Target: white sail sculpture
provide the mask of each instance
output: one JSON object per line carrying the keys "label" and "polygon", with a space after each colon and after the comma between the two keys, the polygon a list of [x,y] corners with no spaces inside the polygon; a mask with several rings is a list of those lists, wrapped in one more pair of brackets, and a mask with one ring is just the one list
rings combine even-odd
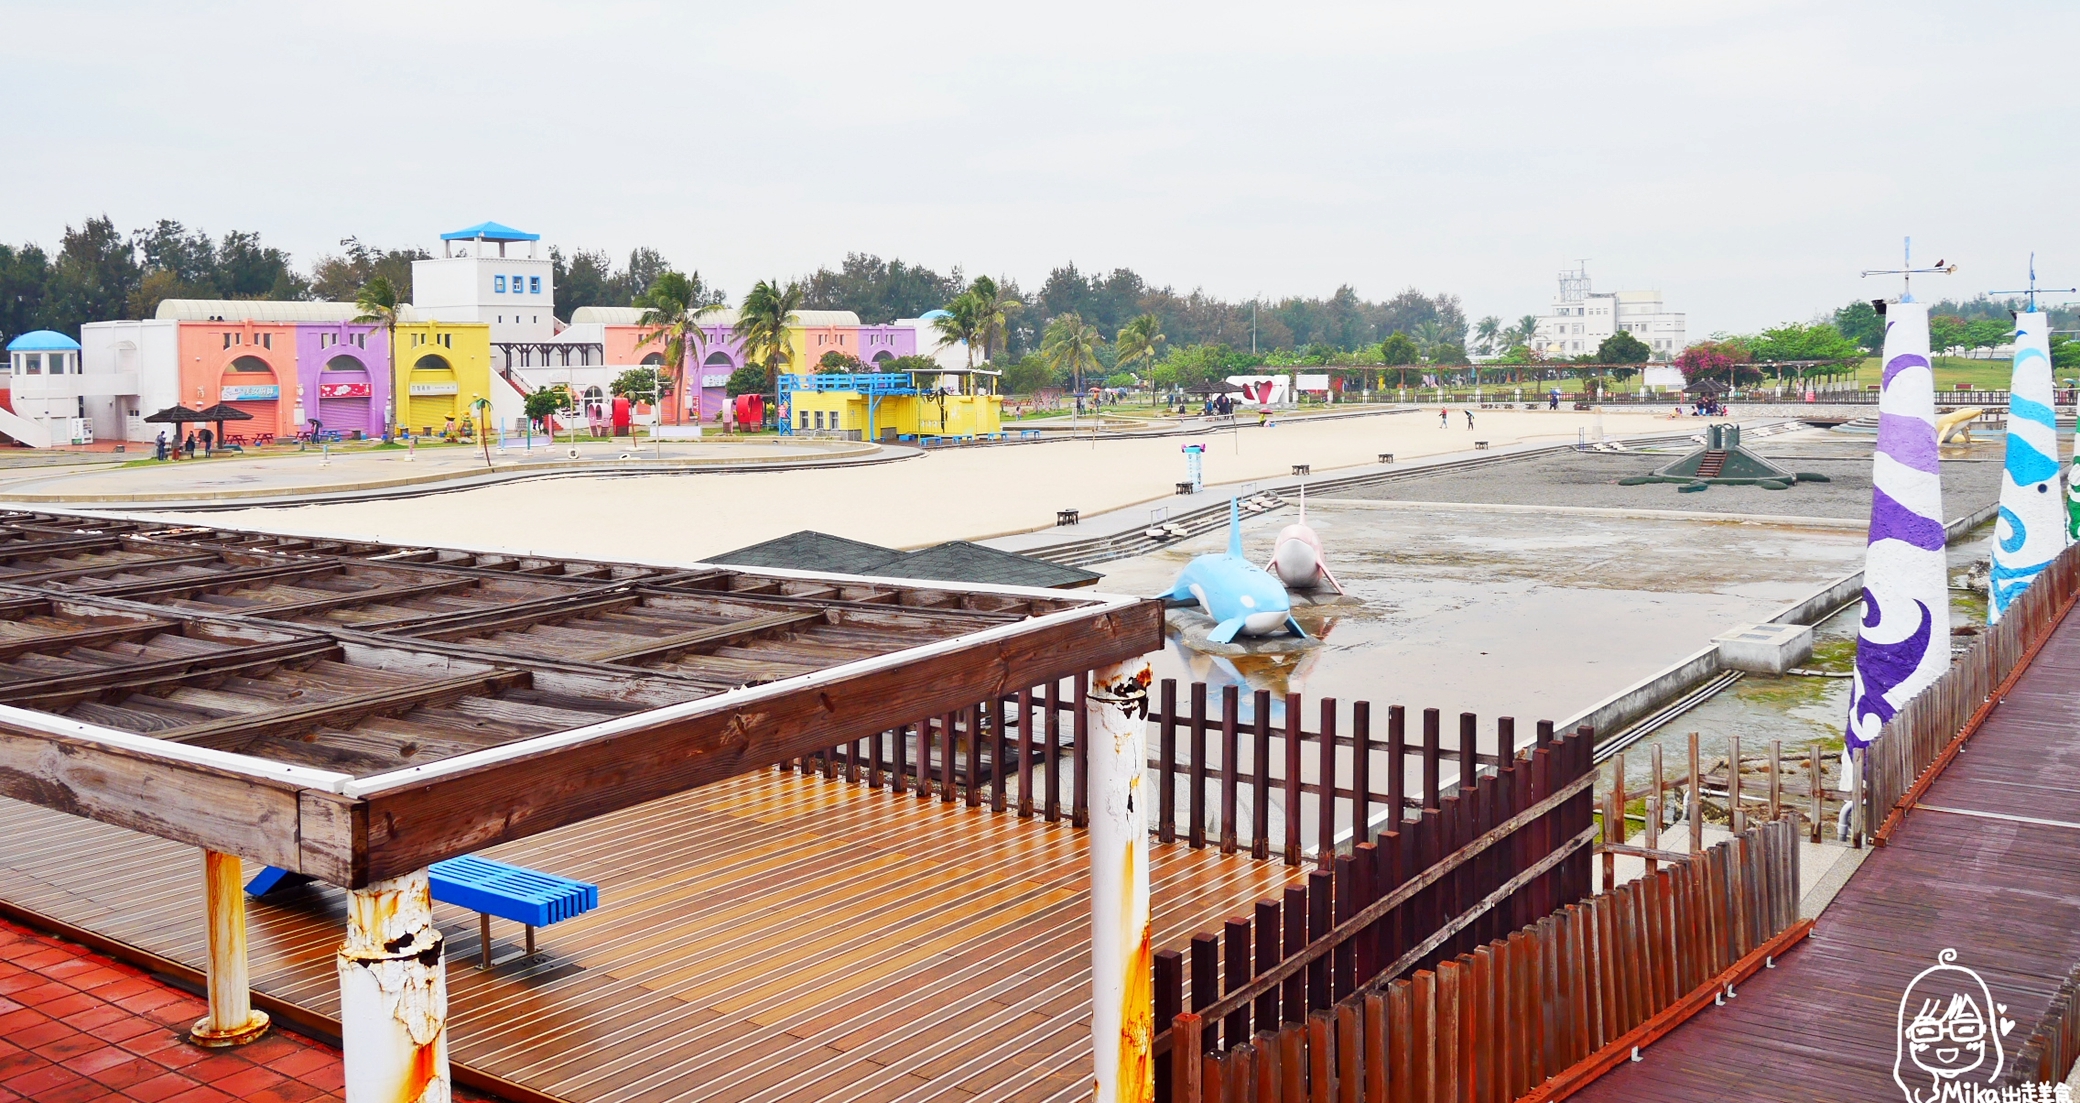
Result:
{"label": "white sail sculpture", "polygon": [[2048,343],[2048,316],[2033,311],[2017,314],[2005,462],[1997,523],[1992,544],[1988,613],[1989,623],[1998,622],[2016,598],[2069,544],[2066,510],[2060,491],[2058,452],[2053,409],[2053,376]]}
{"label": "white sail sculpture", "polygon": [[1879,410],[1879,429],[1873,468],[1874,487],[1863,591],[1863,610],[1845,741],[1857,758],[1901,706],[1938,677],[1950,664],[1948,591],[1927,305],[1909,301],[1892,305],[1887,311]]}

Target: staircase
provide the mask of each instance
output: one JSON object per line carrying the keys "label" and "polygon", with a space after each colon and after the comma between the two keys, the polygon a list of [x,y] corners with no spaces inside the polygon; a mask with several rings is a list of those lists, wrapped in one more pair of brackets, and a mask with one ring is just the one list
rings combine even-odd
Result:
{"label": "staircase", "polygon": [[1708,451],[1701,462],[1695,477],[1701,480],[1714,478],[1720,475],[1727,457],[1726,451]]}

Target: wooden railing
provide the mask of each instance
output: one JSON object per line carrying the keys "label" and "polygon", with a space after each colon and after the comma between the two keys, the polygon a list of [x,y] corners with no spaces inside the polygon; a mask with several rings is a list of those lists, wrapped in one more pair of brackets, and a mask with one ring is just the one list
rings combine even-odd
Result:
{"label": "wooden railing", "polygon": [[2055,991],[2035,1030],[2016,1050],[2003,1075],[2002,1085],[2018,1087],[2026,1083],[2062,1083],[2080,1059],[2080,967],[2076,967]]}
{"label": "wooden railing", "polygon": [[1157,1099],[1173,1098],[1173,1063],[1163,1056],[1179,1043],[1178,1023],[1195,1022],[1196,1048],[1211,1053],[1248,1046],[1261,1036],[1301,1028],[1313,1017],[1407,973],[1454,958],[1589,894],[1594,834],[1592,732],[1585,729],[1514,753],[1493,771],[1443,794],[1426,784],[1423,808],[1414,820],[1393,819],[1385,830],[1311,872],[1306,884],[1288,887],[1281,898],[1259,901],[1251,914],[1230,919],[1222,931],[1194,935],[1188,956],[1166,950],[1155,957],[1154,997],[1157,1026]]}
{"label": "wooden railing", "polygon": [[[1386,826],[1390,815],[1436,806],[1440,796],[1458,787],[1463,761],[1493,772],[1524,748],[1553,742],[1551,722],[1538,723],[1532,740],[1520,741],[1513,717],[1497,718],[1490,738],[1506,755],[1478,751],[1478,717],[1461,712],[1448,747],[1439,710],[1423,709],[1411,734],[1403,706],[1386,707],[1384,733],[1374,734],[1371,703],[1319,699],[1311,709],[1300,695],[1255,691],[1245,702],[1236,686],[1223,687],[1215,697],[1200,681],[1181,687],[1165,678],[1152,695],[1149,771],[1156,800],[1149,828],[1160,840],[1299,863],[1344,851]],[[1085,677],[963,708],[797,760],[785,767],[878,788],[910,791],[927,798],[1086,824],[1088,784],[1083,769]]]}
{"label": "wooden railing", "polygon": [[2080,544],[2062,552],[2010,606],[2000,622],[1985,629],[1956,661],[1933,683],[1905,704],[1884,726],[1879,736],[1865,749],[1857,836],[1869,835],[1881,846],[1928,784],[1986,718],[2064,618],[2080,594]]}
{"label": "wooden railing", "polygon": [[1268,1025],[1239,1039],[1227,1003],[1176,1015],[1163,1085],[1176,1103],[1309,1103],[1326,1100],[1360,1103],[1442,1100],[1488,1102],[1560,1099],[1716,996],[1810,926],[1797,920],[1799,831],[1790,819],[1761,824],[1697,856],[1582,902],[1570,903],[1508,934],[1444,958],[1411,976],[1358,987],[1328,1006],[1282,1007]]}

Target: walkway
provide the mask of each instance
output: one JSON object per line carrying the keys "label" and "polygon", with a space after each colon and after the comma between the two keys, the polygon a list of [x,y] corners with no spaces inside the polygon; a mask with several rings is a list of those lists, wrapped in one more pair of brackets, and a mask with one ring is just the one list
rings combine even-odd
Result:
{"label": "walkway", "polygon": [[1873,852],[1822,916],[1809,942],[1741,988],[1735,1000],[1699,1016],[1576,1097],[1584,1100],[1790,1103],[1894,1100],[1903,1097],[1893,1078],[1901,998],[1910,980],[1953,948],[1959,965],[1977,971],[2015,1025],[2002,1041],[2009,1055],[2026,1040],[2058,984],[2080,960],[2080,738],[2080,617],[2062,623],[2012,691],[1882,849]]}
{"label": "walkway", "polygon": [[[454,1059],[570,1101],[1079,1099],[1089,1091],[1088,857],[1082,830],[768,770],[490,850],[493,856],[601,884],[600,909],[540,932],[538,960],[523,961],[517,926],[494,922],[494,968],[480,972],[476,916],[441,904],[435,914],[448,938]],[[0,899],[192,965],[203,956],[200,868],[195,849],[11,801],[1,803]],[[344,893],[315,886],[252,905],[249,915],[255,988],[326,1016],[337,1012],[333,951],[344,927]],[[1298,868],[1178,845],[1153,847],[1155,943],[1173,949],[1298,877]]]}
{"label": "walkway", "polygon": [[[257,1043],[231,1050],[205,1050],[185,1043],[180,1033],[205,1013],[201,999],[81,947],[0,920],[0,1099],[63,1103],[92,1100],[129,1100],[141,1103],[296,1103],[307,1100],[340,1100],[343,1081],[341,1055],[335,1049],[277,1030]],[[483,1097],[460,1091],[457,1098],[472,1100]]]}

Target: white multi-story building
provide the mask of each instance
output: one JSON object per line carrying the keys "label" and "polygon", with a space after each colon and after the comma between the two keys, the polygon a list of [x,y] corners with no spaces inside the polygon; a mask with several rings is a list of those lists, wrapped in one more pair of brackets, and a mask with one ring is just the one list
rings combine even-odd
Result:
{"label": "white multi-story building", "polygon": [[[420,317],[433,320],[489,324],[492,345],[547,342],[556,334],[552,259],[535,256],[539,236],[488,221],[459,231],[442,234],[444,257],[412,262],[412,301]],[[508,246],[526,243],[528,256],[508,255]]]}
{"label": "white multi-story building", "polygon": [[1604,339],[1624,330],[1649,347],[1653,362],[1671,362],[1686,345],[1686,314],[1667,310],[1660,290],[1594,293],[1585,267],[1559,275],[1559,294],[1548,313],[1538,318],[1532,346],[1548,357],[1558,359],[1594,354]]}

